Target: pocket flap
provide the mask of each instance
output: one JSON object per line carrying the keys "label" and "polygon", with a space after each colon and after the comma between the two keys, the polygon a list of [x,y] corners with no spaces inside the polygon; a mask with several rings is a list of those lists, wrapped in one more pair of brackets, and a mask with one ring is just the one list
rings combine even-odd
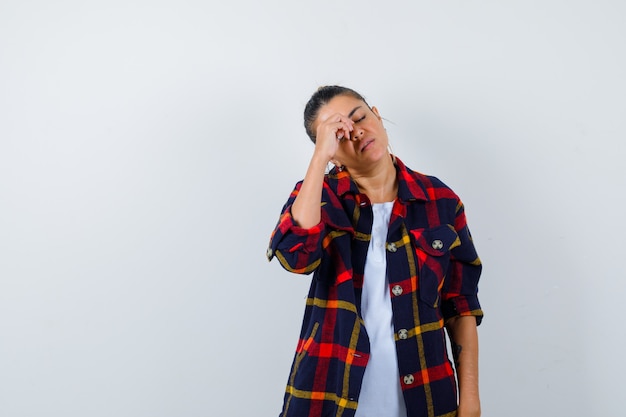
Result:
{"label": "pocket flap", "polygon": [[460,240],[457,233],[452,225],[447,224],[427,229],[417,229],[409,230],[413,238],[415,245],[431,256],[442,256],[454,248],[460,245]]}

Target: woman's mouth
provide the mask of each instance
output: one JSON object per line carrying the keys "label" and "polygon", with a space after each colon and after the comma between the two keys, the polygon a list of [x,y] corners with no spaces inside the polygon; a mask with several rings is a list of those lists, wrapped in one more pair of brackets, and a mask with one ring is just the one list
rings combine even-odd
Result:
{"label": "woman's mouth", "polygon": [[370,147],[370,146],[374,141],[374,139],[368,139],[363,145],[360,150],[360,152],[364,152],[366,149]]}

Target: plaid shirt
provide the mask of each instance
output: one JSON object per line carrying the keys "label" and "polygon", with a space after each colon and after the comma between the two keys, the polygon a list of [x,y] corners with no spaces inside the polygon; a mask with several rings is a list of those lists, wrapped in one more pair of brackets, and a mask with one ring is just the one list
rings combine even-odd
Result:
{"label": "plaid shirt", "polygon": [[[458,315],[474,315],[480,324],[482,313],[477,296],[477,286],[481,270],[481,264],[474,247],[466,222],[463,205],[456,194],[439,180],[410,170],[397,158],[398,195],[392,210],[386,245],[389,294],[391,298],[400,381],[409,417],[451,417],[456,415],[457,395],[454,371],[447,354],[444,326],[445,320]],[[371,203],[366,195],[361,193],[346,171],[333,170],[325,177],[321,205],[321,223],[306,230],[295,225],[290,210],[302,183],[297,184],[284,207],[277,226],[272,234],[267,254],[269,260],[276,256],[284,268],[295,273],[314,274],[306,304],[303,324],[288,382],[281,417],[354,416],[364,372],[369,356],[369,340],[360,312],[365,261],[370,238],[373,219]]]}

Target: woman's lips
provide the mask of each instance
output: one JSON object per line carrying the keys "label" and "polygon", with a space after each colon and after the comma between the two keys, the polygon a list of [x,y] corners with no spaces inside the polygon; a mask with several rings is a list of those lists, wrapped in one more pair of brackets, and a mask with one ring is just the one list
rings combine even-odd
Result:
{"label": "woman's lips", "polygon": [[360,151],[362,152],[366,150],[369,146],[371,144],[374,142],[374,139],[368,139],[361,148]]}

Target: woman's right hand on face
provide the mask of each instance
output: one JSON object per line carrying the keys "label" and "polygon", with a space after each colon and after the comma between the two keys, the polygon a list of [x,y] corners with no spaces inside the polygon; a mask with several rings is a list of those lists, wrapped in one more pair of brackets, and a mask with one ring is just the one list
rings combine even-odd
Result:
{"label": "woman's right hand on face", "polygon": [[351,140],[351,132],[353,129],[354,122],[349,118],[337,113],[318,124],[316,132],[316,143],[315,152],[324,157],[327,162],[333,160],[337,151],[340,142],[344,140]]}

